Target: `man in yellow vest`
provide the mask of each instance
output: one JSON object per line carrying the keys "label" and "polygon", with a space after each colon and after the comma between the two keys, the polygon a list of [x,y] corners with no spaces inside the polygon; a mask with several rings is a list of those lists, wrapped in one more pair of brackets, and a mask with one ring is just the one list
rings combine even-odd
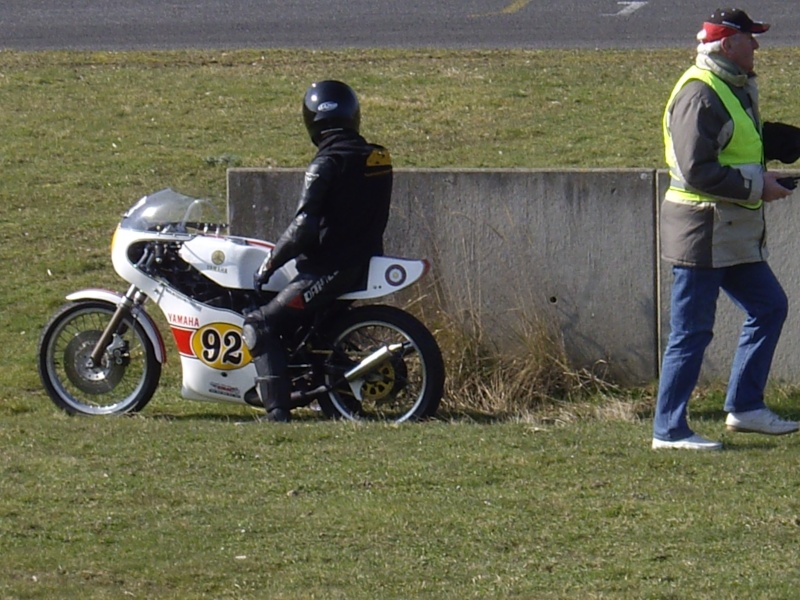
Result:
{"label": "man in yellow vest", "polygon": [[798,423],[780,418],[764,404],[764,392],[775,349],[789,308],[786,295],[767,263],[764,204],[791,196],[792,183],[767,170],[765,161],[776,159],[789,164],[800,158],[800,129],[786,124],[760,122],[753,53],[760,46],[754,35],[766,32],[770,25],[753,21],[743,10],[728,8],[715,10],[697,36],[699,42],[696,63],[679,79],[668,101],[662,124],[671,182],[661,208],[661,258],[672,264],[671,330],[663,360],[653,427],[652,447],[718,451],[723,444],[695,435],[687,421],[687,404],[699,377],[704,352],[712,338],[717,299],[721,288],[746,315],[732,367],[724,408],[728,430],[776,435],[798,431]]}

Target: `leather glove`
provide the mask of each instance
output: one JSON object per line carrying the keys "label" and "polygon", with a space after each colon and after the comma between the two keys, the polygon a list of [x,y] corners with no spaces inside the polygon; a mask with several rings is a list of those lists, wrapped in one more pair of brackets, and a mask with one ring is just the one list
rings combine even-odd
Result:
{"label": "leather glove", "polygon": [[267,283],[276,270],[272,268],[271,256],[264,260],[258,270],[254,273],[253,280],[254,289],[258,292],[262,291],[262,286]]}

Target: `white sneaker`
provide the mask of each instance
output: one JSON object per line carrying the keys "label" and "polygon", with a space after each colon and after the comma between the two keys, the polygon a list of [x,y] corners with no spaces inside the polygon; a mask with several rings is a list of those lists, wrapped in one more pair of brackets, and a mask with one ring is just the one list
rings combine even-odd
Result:
{"label": "white sneaker", "polygon": [[794,421],[785,420],[780,417],[767,408],[744,412],[730,412],[725,420],[728,431],[759,433],[770,435],[782,435],[795,432],[800,428],[800,424]]}
{"label": "white sneaker", "polygon": [[671,448],[678,449],[701,450],[708,450],[712,451],[721,450],[723,443],[708,440],[694,433],[690,437],[675,441],[668,441],[652,438],[652,449],[664,449]]}

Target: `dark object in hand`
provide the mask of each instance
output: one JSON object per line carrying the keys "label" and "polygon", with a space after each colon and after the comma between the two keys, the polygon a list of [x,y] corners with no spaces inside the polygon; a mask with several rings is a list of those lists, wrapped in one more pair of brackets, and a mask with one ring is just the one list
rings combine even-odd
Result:
{"label": "dark object in hand", "polygon": [[765,122],[763,125],[762,134],[765,158],[768,160],[778,160],[786,164],[792,163],[800,159],[800,128],[785,123]]}
{"label": "dark object in hand", "polygon": [[777,183],[778,183],[785,188],[793,190],[797,187],[799,180],[800,182],[800,177],[790,176],[792,177],[784,177],[776,179]]}

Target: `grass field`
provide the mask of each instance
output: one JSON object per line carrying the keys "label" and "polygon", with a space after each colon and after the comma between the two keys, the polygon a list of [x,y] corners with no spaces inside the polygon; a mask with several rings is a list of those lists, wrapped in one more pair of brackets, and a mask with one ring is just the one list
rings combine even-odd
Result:
{"label": "grass field", "polygon": [[[800,436],[772,439],[723,433],[720,391],[706,390],[693,405],[692,418],[699,432],[725,441],[728,451],[711,456],[649,451],[651,390],[599,394],[574,405],[564,400],[513,419],[458,410],[460,398],[445,397],[441,421],[400,427],[326,422],[310,411],[288,427],[253,426],[249,409],[180,401],[177,356],[166,365],[162,386],[148,408],[137,418],[69,418],[55,411],[41,389],[35,370],[36,341],[42,326],[69,291],[89,286],[121,287],[108,258],[109,239],[121,213],[142,194],[169,186],[189,194],[224,198],[226,166],[303,166],[313,154],[300,120],[301,97],[310,80],[332,77],[348,80],[362,95],[366,136],[391,147],[396,167],[661,167],[659,118],[670,87],[692,58],[692,49],[658,51],[291,52],[29,53],[0,52],[0,262],[8,272],[0,289],[0,598],[668,598],[793,598],[800,569],[798,480],[792,475],[800,460]],[[764,118],[800,123],[800,105],[794,100],[800,51],[781,49],[758,54]],[[800,417],[796,392],[774,388],[769,402],[787,416]]]}

